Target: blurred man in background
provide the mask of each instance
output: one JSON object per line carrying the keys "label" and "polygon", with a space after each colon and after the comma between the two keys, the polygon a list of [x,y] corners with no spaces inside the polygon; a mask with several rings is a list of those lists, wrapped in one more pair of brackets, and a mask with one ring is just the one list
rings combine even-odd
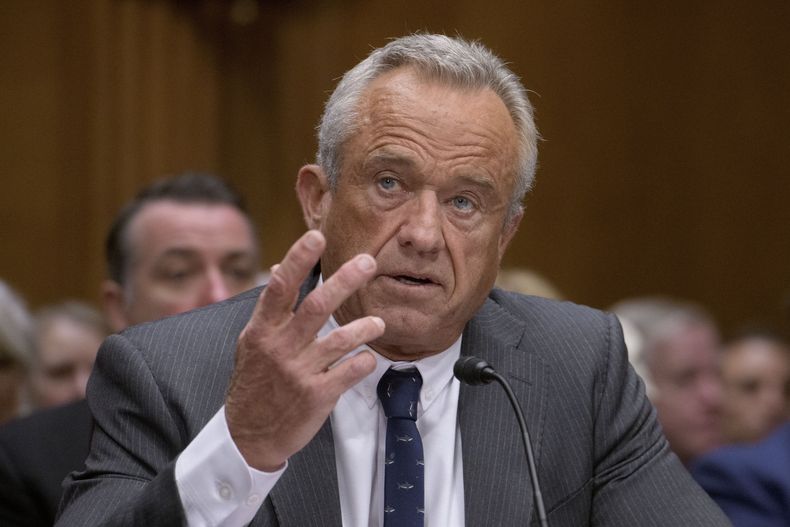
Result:
{"label": "blurred man in background", "polygon": [[763,439],[787,419],[790,393],[790,347],[779,335],[766,331],[755,330],[742,333],[726,343],[722,352],[721,369],[724,388],[723,421],[723,428],[726,441],[732,443],[754,442]]}
{"label": "blurred man in background", "polygon": [[255,285],[259,259],[255,230],[239,196],[219,180],[201,174],[188,174],[155,184],[144,190],[120,212],[112,227],[107,240],[108,279],[101,285],[104,307],[113,329],[119,331],[127,326],[179,313],[228,298]]}
{"label": "blurred man in background", "polygon": [[660,423],[672,449],[686,466],[698,456],[718,447],[722,443],[721,428],[722,388],[719,366],[719,333],[711,316],[699,306],[686,302],[664,298],[639,298],[625,300],[613,306],[612,310],[620,319],[623,326],[630,360],[646,384],[648,396],[656,408]]}
{"label": "blurred man in background", "polygon": [[[171,179],[159,181],[144,189],[120,211],[111,228],[106,243],[108,278],[102,285],[102,297],[105,311],[113,330],[120,331],[127,326],[182,312],[225,299],[254,286],[259,264],[259,253],[255,230],[240,197],[222,181],[208,175],[187,173]],[[92,422],[87,404],[83,401],[36,414],[0,429],[0,525],[52,525],[61,493],[61,482],[68,473],[81,468],[88,451]]]}

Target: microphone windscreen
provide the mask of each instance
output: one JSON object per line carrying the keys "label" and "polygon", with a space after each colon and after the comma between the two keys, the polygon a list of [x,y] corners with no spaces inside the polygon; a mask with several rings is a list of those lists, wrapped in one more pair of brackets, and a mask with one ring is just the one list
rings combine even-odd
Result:
{"label": "microphone windscreen", "polygon": [[494,378],[490,375],[494,370],[485,360],[472,356],[462,356],[456,362],[453,369],[455,377],[466,384],[475,385],[490,383]]}

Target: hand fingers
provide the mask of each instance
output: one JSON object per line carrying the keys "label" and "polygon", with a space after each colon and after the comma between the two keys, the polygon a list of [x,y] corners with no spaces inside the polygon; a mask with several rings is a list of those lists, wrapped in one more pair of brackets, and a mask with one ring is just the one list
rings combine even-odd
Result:
{"label": "hand fingers", "polygon": [[348,297],[367,283],[373,276],[376,270],[376,263],[372,256],[365,254],[360,254],[345,263],[319,287],[313,290],[302,302],[292,323],[297,329],[297,331],[313,335],[321,328],[327,319]]}
{"label": "hand fingers", "polygon": [[269,323],[275,325],[290,319],[292,315],[292,311],[298,297],[300,287],[310,272],[317,263],[325,247],[325,239],[319,231],[311,230],[302,236],[289,250],[280,264],[273,266],[271,275],[252,316],[250,323],[254,324],[258,320],[265,320]]}
{"label": "hand fingers", "polygon": [[352,350],[364,344],[377,339],[385,332],[385,322],[379,317],[370,316],[355,320],[341,327],[334,330],[326,336],[316,340],[311,346],[305,358],[312,370],[324,371],[338,366],[337,362]]}
{"label": "hand fingers", "polygon": [[339,363],[328,371],[325,374],[327,396],[336,401],[343,393],[356,384],[368,375],[373,372],[376,366],[376,360],[370,351],[364,351]]}

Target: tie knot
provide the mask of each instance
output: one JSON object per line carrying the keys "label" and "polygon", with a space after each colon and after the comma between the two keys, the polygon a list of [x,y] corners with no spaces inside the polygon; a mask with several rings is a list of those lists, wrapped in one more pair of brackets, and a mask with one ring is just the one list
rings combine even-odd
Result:
{"label": "tie knot", "polygon": [[417,369],[405,371],[400,371],[390,368],[381,378],[378,384],[377,392],[387,418],[406,418],[415,421],[417,417],[417,407],[422,381],[421,375]]}

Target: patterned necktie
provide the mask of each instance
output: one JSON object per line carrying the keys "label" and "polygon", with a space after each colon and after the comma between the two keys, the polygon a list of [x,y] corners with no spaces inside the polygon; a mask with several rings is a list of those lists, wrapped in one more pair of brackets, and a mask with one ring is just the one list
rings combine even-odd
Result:
{"label": "patterned necktie", "polygon": [[384,527],[422,527],[424,516],[424,466],[422,441],[416,426],[417,408],[422,381],[419,370],[400,371],[389,369],[382,377],[376,389],[387,419],[385,462]]}

